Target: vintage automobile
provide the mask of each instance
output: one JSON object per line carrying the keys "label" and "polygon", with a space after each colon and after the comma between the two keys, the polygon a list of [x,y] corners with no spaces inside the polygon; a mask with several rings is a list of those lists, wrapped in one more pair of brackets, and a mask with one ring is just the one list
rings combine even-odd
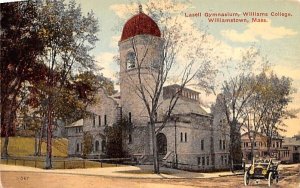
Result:
{"label": "vintage automobile", "polygon": [[277,183],[279,179],[278,167],[279,163],[280,162],[273,162],[273,160],[271,159],[253,159],[253,161],[249,168],[245,171],[244,178],[244,182],[245,186],[249,185],[250,180],[253,180],[264,179],[268,181],[268,186],[272,186],[270,185],[275,182]]}

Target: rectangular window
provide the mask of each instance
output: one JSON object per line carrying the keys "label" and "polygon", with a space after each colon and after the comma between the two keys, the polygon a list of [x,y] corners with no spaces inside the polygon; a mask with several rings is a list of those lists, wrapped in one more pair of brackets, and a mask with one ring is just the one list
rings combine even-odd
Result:
{"label": "rectangular window", "polygon": [[132,142],[132,136],[133,135],[129,134],[128,139],[129,144],[133,143]]}
{"label": "rectangular window", "polygon": [[227,156],[224,156],[224,163],[226,166],[227,162]]}
{"label": "rectangular window", "polygon": [[79,152],[79,143],[77,143],[76,152]]}
{"label": "rectangular window", "polygon": [[185,133],[185,142],[187,142],[187,133]]}
{"label": "rectangular window", "polygon": [[180,141],[183,142],[183,133],[181,131],[180,136]]}
{"label": "rectangular window", "polygon": [[95,127],[95,115],[93,115],[92,120],[93,127]]}
{"label": "rectangular window", "polygon": [[206,157],[207,165],[209,165],[209,156]]}
{"label": "rectangular window", "polygon": [[221,156],[221,163],[223,166],[223,156]]}
{"label": "rectangular window", "polygon": [[98,126],[101,126],[101,116],[99,114],[98,119]]}
{"label": "rectangular window", "polygon": [[201,165],[201,158],[199,157],[197,157],[197,164],[200,165]]}
{"label": "rectangular window", "polygon": [[128,119],[130,124],[132,122],[131,117],[131,112],[129,112],[129,118]]}
{"label": "rectangular window", "polygon": [[104,125],[107,125],[107,115],[104,115]]}
{"label": "rectangular window", "polygon": [[201,150],[204,150],[204,140],[201,140]]}
{"label": "rectangular window", "polygon": [[219,149],[222,150],[222,140],[219,140]]}
{"label": "rectangular window", "polygon": [[202,157],[202,165],[205,165],[205,157]]}
{"label": "rectangular window", "polygon": [[223,140],[223,150],[225,150],[226,146],[225,140]]}

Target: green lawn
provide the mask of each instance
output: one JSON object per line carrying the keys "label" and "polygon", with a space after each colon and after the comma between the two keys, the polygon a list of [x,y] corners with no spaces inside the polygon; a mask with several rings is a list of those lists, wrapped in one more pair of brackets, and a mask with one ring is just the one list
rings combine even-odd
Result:
{"label": "green lawn", "polygon": [[[18,157],[25,156],[32,156],[34,153],[34,138],[32,137],[10,137],[9,140],[8,151],[9,155],[14,156],[20,156]],[[53,139],[52,151],[53,155],[53,156],[60,157],[67,157],[68,155],[67,149],[68,145],[68,140],[63,138],[58,138],[60,139]],[[42,142],[42,155],[46,155],[46,143]],[[1,138],[1,149],[2,149],[4,138]]]}
{"label": "green lawn", "polygon": [[[34,156],[34,137],[10,137],[9,139],[8,152],[11,157],[7,160],[1,160],[1,164],[5,164],[27,166],[41,168],[45,167],[46,143],[42,142],[42,156]],[[115,164],[101,163],[94,161],[85,160],[73,158],[67,158],[68,154],[68,140],[63,138],[58,138],[54,139],[53,138],[52,153],[53,156],[52,163],[54,169],[63,169],[84,168],[107,167],[112,167],[116,166]],[[4,138],[1,138],[1,150],[4,142]]]}

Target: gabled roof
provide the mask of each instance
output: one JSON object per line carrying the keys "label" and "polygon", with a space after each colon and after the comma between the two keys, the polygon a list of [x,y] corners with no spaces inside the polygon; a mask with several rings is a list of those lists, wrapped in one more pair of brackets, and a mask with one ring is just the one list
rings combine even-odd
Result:
{"label": "gabled roof", "polygon": [[68,127],[78,127],[83,126],[83,119],[81,119],[79,120],[74,122],[69,125],[65,126]]}

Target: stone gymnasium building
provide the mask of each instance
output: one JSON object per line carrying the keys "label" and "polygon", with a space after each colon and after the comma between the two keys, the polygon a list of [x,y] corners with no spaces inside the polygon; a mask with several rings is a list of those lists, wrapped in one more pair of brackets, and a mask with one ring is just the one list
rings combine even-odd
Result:
{"label": "stone gymnasium building", "polygon": [[[145,52],[145,41],[148,45],[148,52],[145,57],[142,78],[147,80],[147,87],[154,86],[154,81],[150,73],[154,66],[153,61],[158,62],[161,57],[162,47],[164,42],[159,28],[155,22],[148,16],[142,12],[140,7],[139,13],[128,20],[124,26],[121,38],[119,42],[120,62],[120,93],[109,97],[103,89],[98,91],[99,102],[95,105],[88,108],[92,115],[73,123],[67,127],[69,143],[68,151],[70,156],[81,156],[83,147],[83,134],[87,132],[91,133],[93,140],[93,150],[88,157],[95,158],[99,158],[104,157],[107,139],[104,132],[105,127],[116,125],[121,118],[126,117],[133,126],[132,130],[125,135],[123,139],[123,148],[126,152],[128,156],[133,158],[141,164],[148,164],[153,162],[152,154],[152,142],[150,134],[150,128],[148,124],[147,112],[143,102],[134,91],[134,85],[137,81],[136,58],[134,54],[141,54]],[[162,164],[171,165],[177,164],[177,168],[195,170],[211,170],[224,169],[228,168],[229,160],[229,154],[228,150],[229,138],[217,128],[222,121],[218,115],[213,116],[205,111],[200,105],[198,92],[190,89],[184,88],[178,101],[173,111],[171,120],[169,120],[164,128],[157,135],[158,152]],[[158,116],[158,121],[157,126],[159,126],[159,119],[162,115],[168,104],[173,92],[178,91],[180,85],[170,85],[163,88],[163,93],[160,98],[162,104]],[[133,38],[136,46],[136,53],[133,50]]]}

